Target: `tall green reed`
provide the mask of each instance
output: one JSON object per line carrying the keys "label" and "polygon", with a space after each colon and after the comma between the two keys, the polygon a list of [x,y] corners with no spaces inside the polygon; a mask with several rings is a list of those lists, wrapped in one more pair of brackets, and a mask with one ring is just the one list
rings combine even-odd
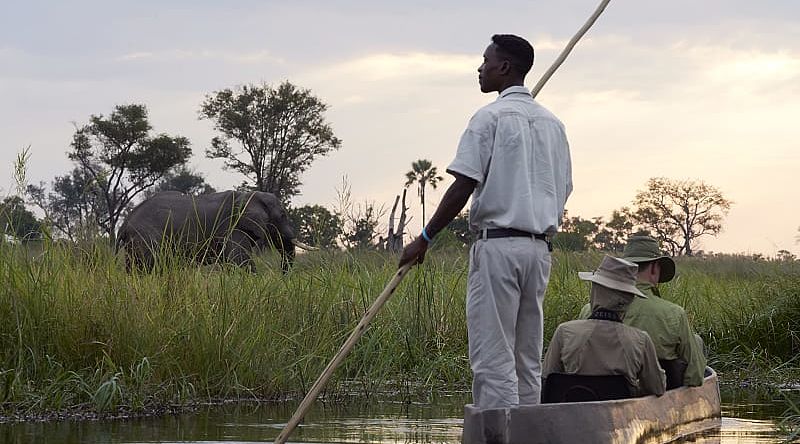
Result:
{"label": "tall green reed", "polygon": [[[46,240],[33,254],[25,245],[0,245],[0,339],[0,408],[10,412],[88,408],[100,411],[131,410],[200,400],[302,396],[322,371],[396,270],[398,257],[378,251],[323,251],[298,255],[295,266],[286,276],[280,272],[280,258],[274,253],[257,258],[256,273],[223,264],[200,267],[182,258],[162,257],[154,273],[126,273],[122,258],[102,241],[78,245]],[[467,356],[465,300],[468,255],[465,248],[450,247],[431,250],[424,265],[413,269],[329,383],[323,396],[332,400],[354,394],[370,396],[388,390],[410,398],[426,397],[435,389],[467,390],[471,378]],[[765,372],[783,364],[781,375],[795,374],[797,338],[797,270],[769,263],[719,263],[712,261],[679,260],[679,276],[662,290],[665,297],[684,305],[712,352],[712,362],[730,372],[746,367],[751,372]],[[602,255],[556,252],[545,302],[545,344],[558,323],[574,318],[588,298],[589,286],[577,278],[577,271],[595,269]]]}

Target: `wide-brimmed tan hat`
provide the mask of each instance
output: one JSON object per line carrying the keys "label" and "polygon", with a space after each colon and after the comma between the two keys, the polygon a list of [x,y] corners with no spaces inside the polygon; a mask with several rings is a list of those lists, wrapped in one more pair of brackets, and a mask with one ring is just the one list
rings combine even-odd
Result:
{"label": "wide-brimmed tan hat", "polygon": [[629,238],[623,252],[623,259],[636,263],[645,263],[654,261],[658,261],[661,269],[659,279],[659,283],[669,282],[675,275],[676,266],[673,260],[668,256],[662,254],[657,240],[649,236],[637,235]]}
{"label": "wide-brimmed tan hat", "polygon": [[605,287],[636,295],[643,298],[647,298],[635,285],[637,280],[638,266],[634,263],[630,262],[626,260],[606,255],[601,262],[597,270],[593,272],[579,272],[578,274],[580,279],[590,281]]}

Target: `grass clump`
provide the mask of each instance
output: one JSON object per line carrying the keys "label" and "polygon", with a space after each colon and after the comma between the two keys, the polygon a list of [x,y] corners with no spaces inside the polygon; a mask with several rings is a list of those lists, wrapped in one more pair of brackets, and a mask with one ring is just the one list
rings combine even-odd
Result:
{"label": "grass clump", "polygon": [[[298,255],[294,268],[283,276],[277,254],[260,257],[255,274],[230,266],[199,267],[181,260],[164,259],[153,273],[126,273],[122,258],[101,241],[78,246],[49,241],[34,249],[21,245],[0,244],[0,355],[0,414],[8,416],[77,409],[101,412],[135,412],[220,399],[278,399],[304,395],[396,271],[397,257],[378,251],[323,251]],[[466,248],[452,247],[430,251],[424,266],[413,269],[331,380],[322,395],[331,401],[352,395],[371,396],[388,390],[414,400],[429,397],[435,389],[468,390],[471,378],[468,360],[465,303],[468,257]],[[770,381],[797,378],[798,327],[800,279],[797,268],[765,262],[749,263],[679,259],[679,277],[664,287],[664,296],[684,306],[711,351],[710,362],[726,377],[745,379],[764,374]],[[578,279],[576,272],[595,269],[602,254],[556,252],[545,304],[545,343],[559,323],[574,318],[588,298],[588,285]]]}

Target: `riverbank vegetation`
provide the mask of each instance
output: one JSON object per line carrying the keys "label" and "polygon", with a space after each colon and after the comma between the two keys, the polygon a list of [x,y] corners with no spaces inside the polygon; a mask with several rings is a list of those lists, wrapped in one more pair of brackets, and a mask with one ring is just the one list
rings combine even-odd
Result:
{"label": "riverbank vegetation", "polygon": [[[101,413],[144,412],[222,399],[283,399],[303,395],[395,272],[397,257],[377,251],[322,251],[299,256],[291,273],[282,276],[277,257],[261,257],[256,275],[234,267],[198,267],[165,257],[153,274],[126,274],[122,259],[101,241],[79,245],[48,241],[37,247],[0,243],[0,402],[0,413],[6,420],[73,411]],[[423,400],[438,390],[469,390],[471,378],[467,357],[464,300],[468,254],[464,248],[446,247],[431,250],[424,265],[412,270],[329,383],[322,397],[332,401],[351,395],[371,397],[389,391],[412,400]],[[663,288],[664,296],[684,306],[708,348],[710,363],[727,383],[773,386],[800,382],[800,324],[800,261],[768,261],[729,256],[709,258],[678,258],[678,277]],[[545,305],[546,343],[558,323],[574,318],[588,298],[588,286],[577,278],[577,271],[595,269],[602,254],[557,252]]]}
{"label": "riverbank vegetation", "polygon": [[785,397],[788,406],[777,425],[778,430],[784,438],[783,442],[788,443],[796,442],[800,437],[800,405],[789,397]]}

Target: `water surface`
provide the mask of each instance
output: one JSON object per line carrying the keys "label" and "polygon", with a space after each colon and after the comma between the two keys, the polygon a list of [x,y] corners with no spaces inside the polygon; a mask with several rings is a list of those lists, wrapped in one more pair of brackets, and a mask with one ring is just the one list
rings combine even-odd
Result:
{"label": "water surface", "polygon": [[[12,444],[33,443],[112,443],[127,444],[150,443],[243,443],[272,442],[295,410],[297,403],[268,404],[240,404],[202,407],[196,412],[163,417],[108,421],[73,421],[9,424],[0,425],[0,442]],[[411,404],[387,401],[361,401],[332,406],[318,401],[307,416],[305,421],[291,436],[291,443],[460,443],[463,405],[470,400],[467,394],[437,397],[428,404]],[[781,441],[774,429],[774,418],[783,411],[782,402],[760,399],[723,391],[723,418],[721,428],[697,437],[692,437],[681,442],[730,444],[739,443],[777,443]]]}

